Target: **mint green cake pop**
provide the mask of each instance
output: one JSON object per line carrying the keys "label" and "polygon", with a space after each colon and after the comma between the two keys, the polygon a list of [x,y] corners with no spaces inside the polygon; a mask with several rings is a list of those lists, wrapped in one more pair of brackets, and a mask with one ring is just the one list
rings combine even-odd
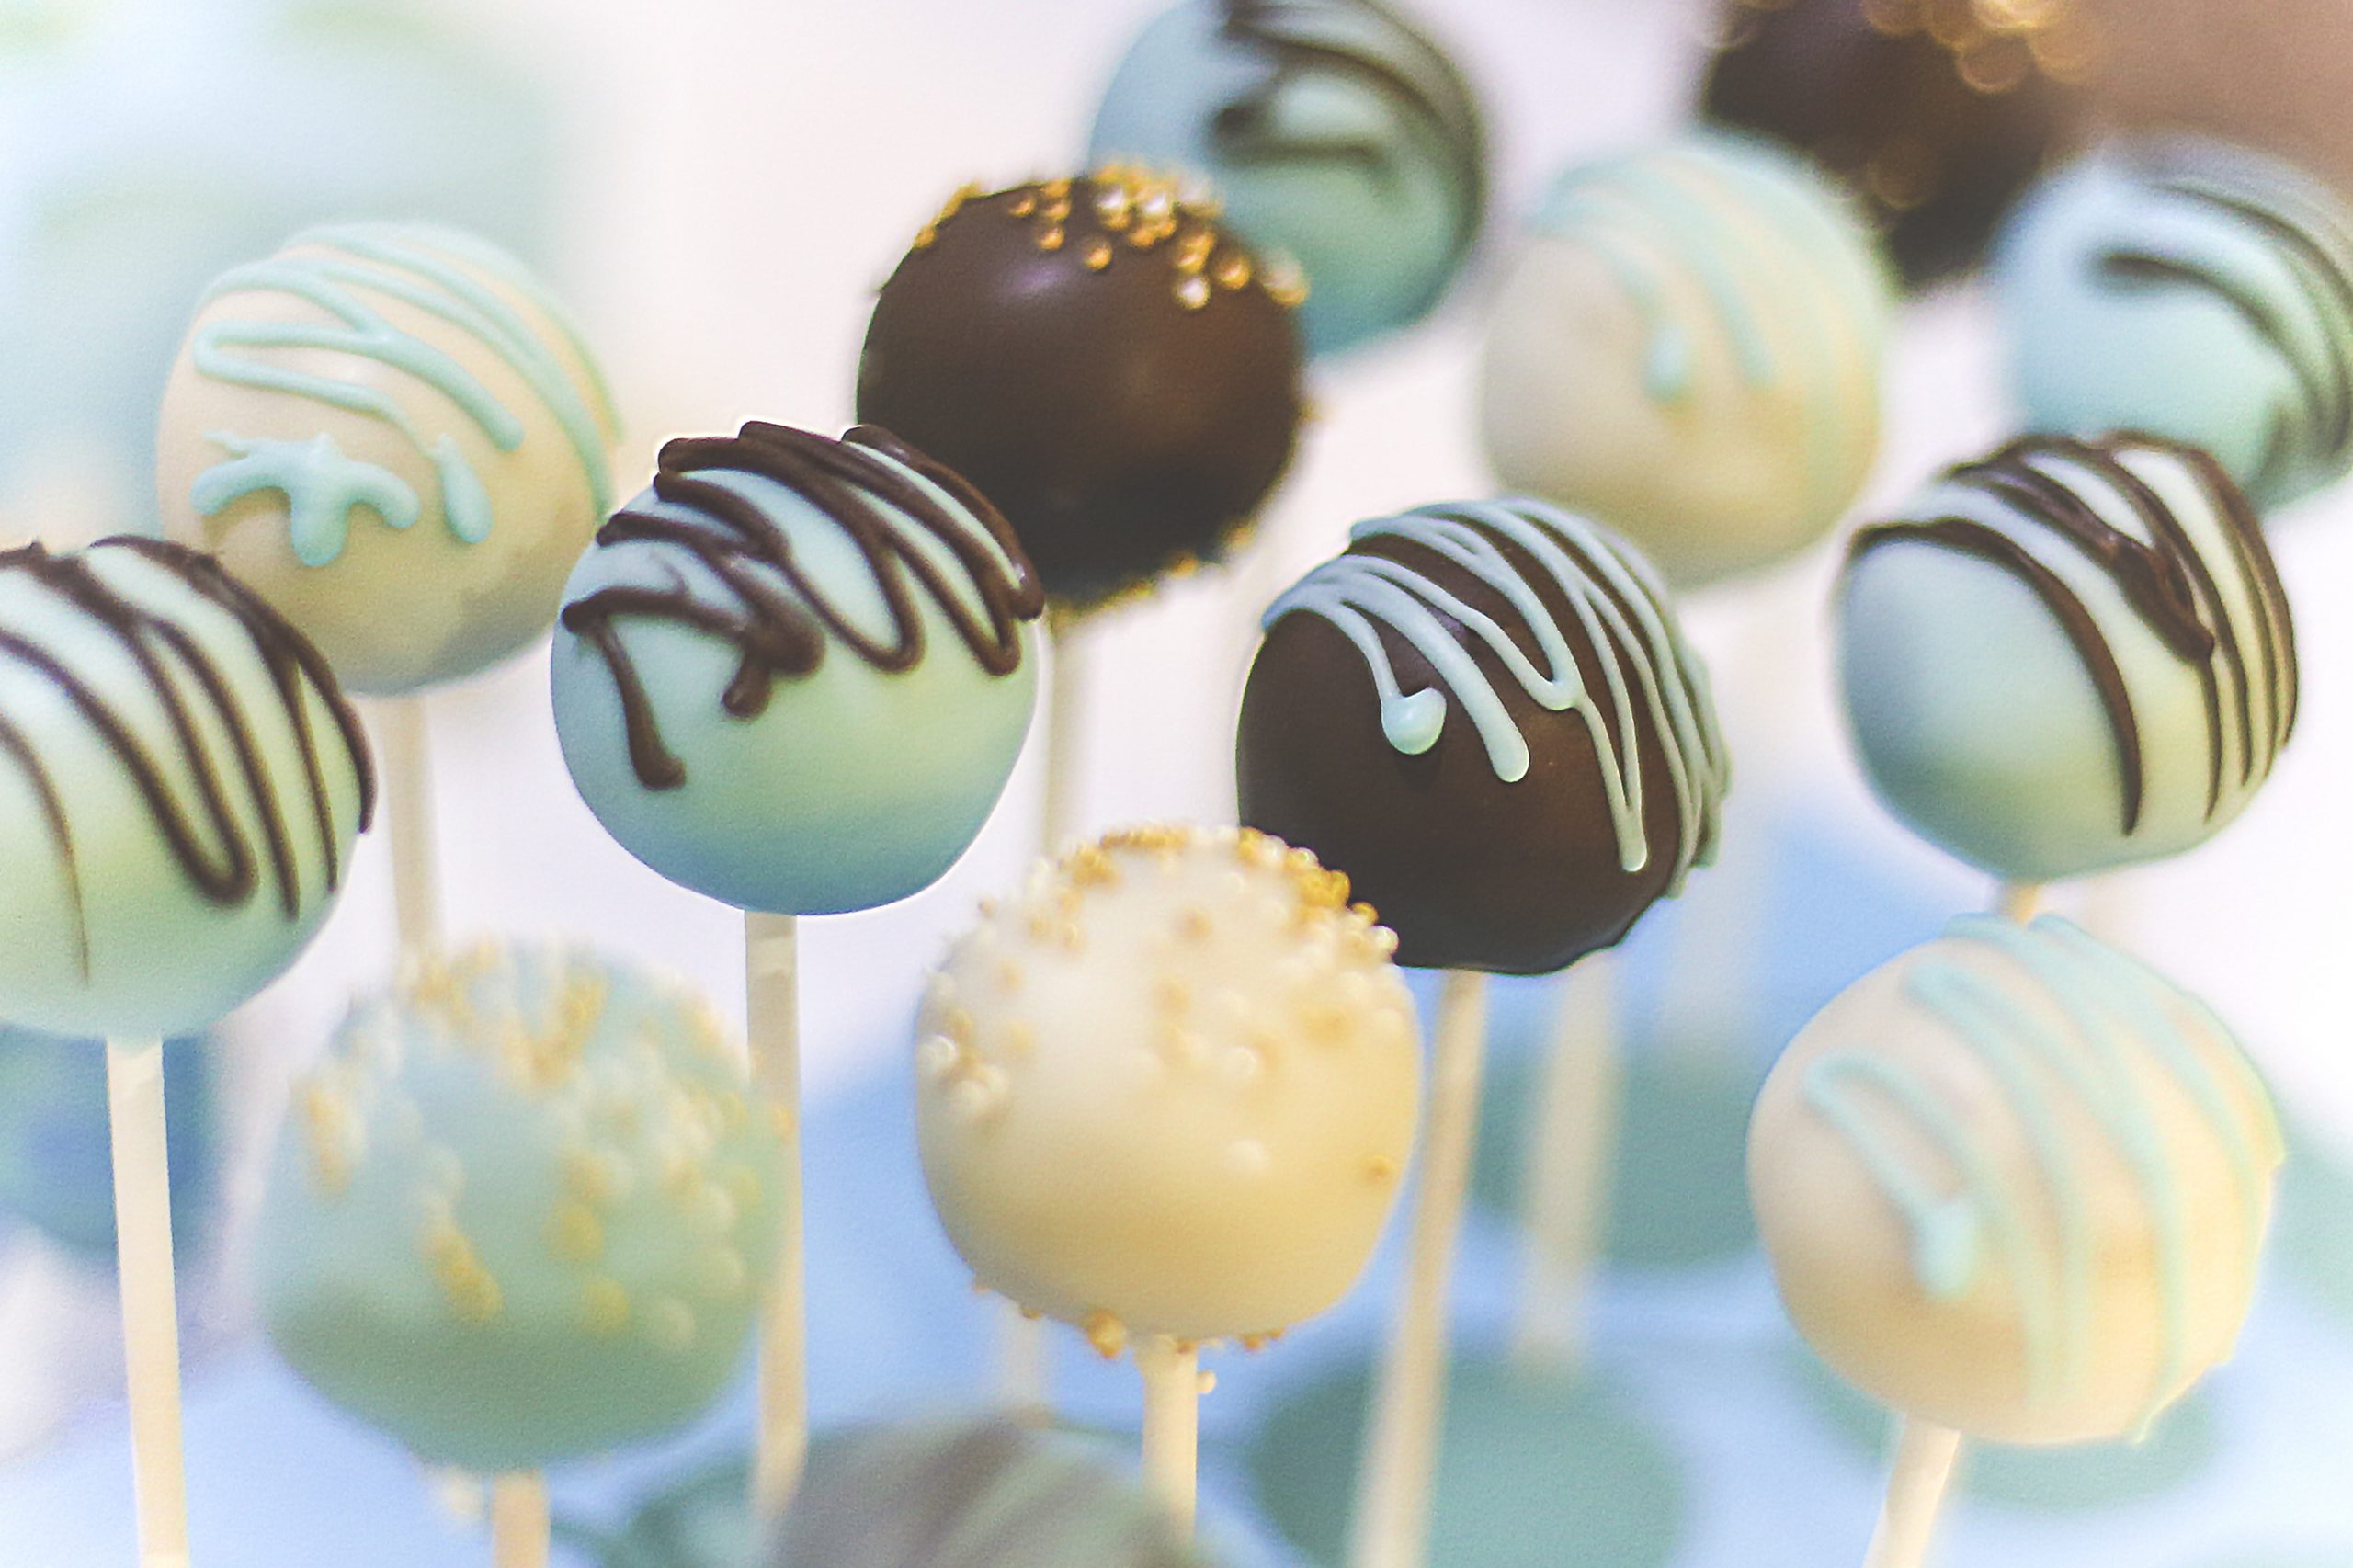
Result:
{"label": "mint green cake pop", "polygon": [[489,947],[415,966],[390,993],[358,1002],[335,1036],[325,1063],[299,1086],[276,1153],[261,1217],[258,1267],[262,1318],[279,1353],[321,1393],[431,1460],[486,1471],[529,1469],[664,1433],[702,1413],[742,1364],[778,1231],[773,1210],[785,1170],[779,1130],[752,1106],[744,1053],[697,997],[642,972],[561,947]]}
{"label": "mint green cake pop", "polygon": [[49,1032],[131,1038],[165,1036],[210,1025],[251,997],[294,962],[331,908],[374,800],[369,761],[355,719],[320,653],[255,595],[206,556],[159,541],[115,538],[67,555],[34,546],[0,554],[0,1018]]}
{"label": "mint green cake pop", "polygon": [[1037,698],[1030,623],[1044,608],[1040,582],[998,512],[961,477],[872,426],[836,439],[754,422],[736,437],[670,441],[652,487],[608,522],[569,584],[553,653],[552,696],[563,752],[583,799],[623,847],[666,878],[738,908],[783,915],[825,915],[887,904],[928,886],[961,855],[990,813],[1020,752]]}

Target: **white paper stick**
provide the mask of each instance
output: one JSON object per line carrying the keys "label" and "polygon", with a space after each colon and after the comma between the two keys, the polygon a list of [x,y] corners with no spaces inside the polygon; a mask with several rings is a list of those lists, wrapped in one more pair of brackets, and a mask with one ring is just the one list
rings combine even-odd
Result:
{"label": "white paper stick", "polygon": [[1477,1125],[1486,1018],[1485,976],[1472,971],[1449,971],[1444,976],[1435,1032],[1431,1089],[1401,1306],[1385,1353],[1358,1481],[1348,1561],[1353,1568],[1420,1568],[1426,1559],[1437,1454],[1442,1427],[1447,1365],[1449,1284],[1467,1192]]}
{"label": "white paper stick", "polygon": [[1615,955],[1603,951],[1583,960],[1563,980],[1524,1156],[1520,1210],[1522,1266],[1512,1337],[1514,1358],[1533,1369],[1565,1374],[1580,1368],[1587,1348],[1589,1289],[1611,1199],[1610,1182],[1622,1109],[1623,1062]]}
{"label": "white paper stick", "polygon": [[758,1429],[752,1481],[754,1518],[769,1527],[787,1510],[801,1481],[808,1448],[805,1296],[802,1237],[798,992],[797,922],[793,916],[749,913],[745,916],[748,1034],[755,1094],[786,1135],[785,1178],[778,1193],[778,1260],[762,1301],[759,1329]]}
{"label": "white paper stick", "polygon": [[1865,1568],[1922,1568],[1927,1562],[1938,1520],[1958,1462],[1961,1439],[1954,1431],[1907,1417],[1903,1422],[1883,1506],[1867,1554]]}
{"label": "white paper stick", "polygon": [[106,1046],[119,1270],[140,1551],[142,1568],[186,1568],[189,1561],[182,1432],[180,1372],[172,1241],[163,1048],[157,1040],[109,1040]]}
{"label": "white paper stick", "polygon": [[490,1505],[492,1548],[494,1568],[546,1568],[550,1558],[551,1525],[548,1497],[543,1475],[537,1471],[502,1473],[493,1482]]}
{"label": "white paper stick", "polygon": [[1138,1346],[1134,1358],[1143,1383],[1142,1466],[1146,1488],[1187,1540],[1192,1537],[1195,1520],[1198,1467],[1198,1405],[1202,1385],[1196,1347],[1164,1336],[1154,1336]]}
{"label": "white paper stick", "polygon": [[376,734],[392,870],[396,925],[403,954],[429,952],[440,946],[441,924],[428,720],[425,697],[415,695],[378,703]]}

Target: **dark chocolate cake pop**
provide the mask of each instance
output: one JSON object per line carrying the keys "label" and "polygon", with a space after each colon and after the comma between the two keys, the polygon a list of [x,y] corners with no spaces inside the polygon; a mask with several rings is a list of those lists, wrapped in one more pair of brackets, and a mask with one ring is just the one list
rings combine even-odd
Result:
{"label": "dark chocolate cake pop", "polygon": [[1399,937],[1401,963],[1520,974],[1547,973],[1619,941],[1645,910],[1713,854],[1727,770],[1705,670],[1683,640],[1661,578],[1635,551],[1604,529],[1536,501],[1438,505],[1357,526],[1349,551],[1311,574],[1274,603],[1245,694],[1236,752],[1241,818],[1342,869]]}
{"label": "dark chocolate cake pop", "polygon": [[1216,558],[1247,523],[1289,463],[1302,415],[1301,343],[1293,314],[1305,289],[1293,269],[1267,266],[1217,222],[1215,208],[1182,199],[1174,185],[1114,167],[1092,176],[959,195],[922,233],[881,293],[863,349],[858,389],[858,418],[886,426],[967,477],[1007,516],[1055,601],[1083,610],[1190,562]]}
{"label": "dark chocolate cake pop", "polygon": [[1970,268],[1981,258],[1994,226],[2081,113],[2078,85],[2090,68],[2094,38],[2075,0],[1995,5],[1984,0],[1724,0],[1719,43],[1702,87],[1702,112],[1713,121],[1781,140],[1807,152],[1855,187],[1886,225],[1891,252],[1905,280],[1916,286]]}

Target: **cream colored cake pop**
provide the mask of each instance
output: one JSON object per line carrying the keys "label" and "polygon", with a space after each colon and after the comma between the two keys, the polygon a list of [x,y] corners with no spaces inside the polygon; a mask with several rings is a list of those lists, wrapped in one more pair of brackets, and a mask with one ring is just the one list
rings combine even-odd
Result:
{"label": "cream colored cake pop", "polygon": [[565,580],[610,506],[608,452],[617,423],[598,371],[557,302],[518,261],[473,235],[425,224],[346,223],[301,233],[275,256],[231,269],[207,293],[167,385],[159,430],[159,505],[171,536],[213,551],[318,645],[347,687],[369,695],[403,694],[473,673],[514,653],[548,630]]}
{"label": "cream colored cake pop", "polygon": [[1420,1060],[1414,1008],[1391,955],[1395,940],[1314,857],[1253,831],[1165,828],[1121,833],[1036,869],[1019,896],[985,910],[933,977],[919,1019],[919,1141],[929,1189],[946,1231],[982,1284],[1025,1308],[1081,1326],[1107,1356],[1135,1336],[1256,1342],[1331,1306],[1358,1278],[1392,1211],[1415,1133]]}
{"label": "cream colored cake pop", "polygon": [[2222,1025],[2196,999],[2063,920],[2047,915],[2029,926],[1973,915],[1855,983],[1806,1027],[1775,1069],[1755,1110],[1748,1156],[1752,1197],[1783,1299],[1807,1341],[1845,1378],[1912,1419],[1982,1439],[2041,1446],[2112,1439],[2138,1432],[2232,1352],[2249,1305],[2283,1146],[2267,1090]]}

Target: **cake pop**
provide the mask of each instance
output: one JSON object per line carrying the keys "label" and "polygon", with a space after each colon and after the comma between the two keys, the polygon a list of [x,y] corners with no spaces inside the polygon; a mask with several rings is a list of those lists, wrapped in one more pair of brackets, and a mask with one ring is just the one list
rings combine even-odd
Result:
{"label": "cake pop", "polygon": [[1415,967],[1546,974],[1620,940],[1643,913],[1712,854],[1726,770],[1704,669],[1683,640],[1663,583],[1636,551],[1604,529],[1534,500],[1437,505],[1357,526],[1347,552],[1319,568],[1274,602],[1245,697],[1236,756],[1242,818],[1342,868],[1398,932],[1400,961]]}
{"label": "cake pop", "polygon": [[1921,836],[2014,884],[2058,880],[2177,854],[2203,841],[2234,819],[2265,781],[2294,726],[2298,665],[2288,605],[2254,514],[2216,461],[2199,450],[2154,437],[2122,435],[2096,441],[2032,437],[1951,472],[1896,520],[1863,529],[1855,539],[1837,602],[1840,662],[1848,722],[1874,790]]}
{"label": "cake pop", "polygon": [[519,262],[478,238],[438,226],[369,222],[325,226],[296,236],[278,256],[228,271],[208,290],[165,392],[159,438],[159,493],[167,531],[213,551],[316,642],[352,689],[393,696],[472,674],[511,654],[547,630],[562,583],[608,506],[608,452],[616,420],[594,364],[560,308]]}
{"label": "cake pop", "polygon": [[918,1128],[926,1177],[947,1234],[984,1287],[1083,1330],[1108,1355],[1139,1337],[1262,1340],[1330,1307],[1359,1275],[1392,1209],[1413,1136],[1419,1075],[1412,1004],[1389,956],[1394,943],[1338,875],[1262,834],[1173,828],[1123,832],[1036,869],[1017,897],[989,905],[932,978],[918,1023]]}
{"label": "cake pop", "polygon": [[1019,754],[1036,699],[1030,622],[1042,611],[1043,593],[1006,522],[971,484],[882,430],[861,426],[840,440],[754,422],[734,437],[676,440],[664,447],[654,484],[606,524],[565,590],[551,678],[563,753],[584,798],[617,840],[662,875],[741,909],[795,915],[828,914],[891,903],[931,883],[962,853],[991,812]]}
{"label": "cake pop", "polygon": [[2232,1351],[2248,1308],[2283,1146],[2267,1090],[2225,1028],[2202,1005],[2154,973],[2053,915],[2025,926],[1972,915],[1848,987],[1804,1028],[1775,1068],[1757,1102],[1749,1140],[1749,1187],[1780,1294],[1800,1331],[1837,1373],[1903,1415],[1908,1432],[1874,1562],[1918,1562],[1959,1437],[2043,1446],[2113,1439],[2139,1432]]}
{"label": "cake pop", "polygon": [[1490,462],[1504,483],[1589,515],[1627,535],[1678,585],[1697,585],[1771,563],[1819,540],[1848,507],[1878,452],[1881,365],[1890,304],[1886,276],[1859,222],[1832,187],[1791,156],[1763,144],[1709,136],[1569,168],[1552,186],[1493,308],[1481,377],[1481,429]]}
{"label": "cake pop", "polygon": [[2097,60],[2097,36],[2081,0],[2046,0],[2033,5],[1990,5],[1951,0],[1722,0],[1720,40],[1707,65],[1700,110],[1712,122],[1783,140],[1823,163],[1867,201],[1905,279],[1921,286],[1975,267],[2001,215],[2083,116],[2082,83]]}
{"label": "cake pop", "polygon": [[2031,427],[2062,432],[2120,428],[2146,430],[2208,448],[2265,509],[2307,495],[2353,471],[2353,207],[2319,181],[2278,160],[2213,141],[2165,136],[2112,143],[2052,176],[2008,222],[1997,246],[1995,275],[2017,392]]}
{"label": "cake pop", "polygon": [[1090,157],[1199,172],[1226,204],[1227,222],[1266,255],[1295,257],[1313,285],[1299,318],[1308,346],[1316,354],[1346,349],[1417,322],[1441,300],[1477,240],[1486,203],[1485,142],[1476,103],[1457,65],[1404,18],[1375,0],[1180,0],[1146,26],[1119,66],[1097,114]]}
{"label": "cake pop", "polygon": [[257,1234],[260,1309],[273,1344],[320,1392],[429,1460],[486,1471],[528,1470],[670,1430],[704,1410],[740,1368],[774,1244],[773,1207],[784,1176],[778,1129],[754,1109],[740,1052],[697,998],[649,975],[567,949],[515,946],[416,962],[391,991],[360,1001],[335,1034],[327,1061],[300,1085],[274,1157]]}
{"label": "cake pop", "polygon": [[944,1229],[981,1284],[1030,1311],[1079,1326],[1106,1357],[1131,1345],[1145,1385],[1144,1469],[1156,1498],[1189,1528],[1194,1488],[1198,1341],[1239,1338],[1251,1348],[1335,1303],[1362,1272],[1393,1205],[1415,1128],[1420,1069],[1411,1002],[1389,958],[1395,942],[1313,856],[1251,831],[1167,828],[1120,833],[1036,869],[1017,898],[989,907],[936,972],[918,1019],[918,1139],[926,1182]]}
{"label": "cake pop", "polygon": [[331,671],[305,640],[210,559],[168,543],[123,537],[62,556],[33,546],[0,554],[0,1017],[40,1029],[129,1039],[206,1028],[254,995],[293,962],[330,910],[374,801],[368,751]]}
{"label": "cake pop", "polygon": [[965,476],[1005,512],[1057,602],[1082,611],[1190,562],[1218,557],[1255,514],[1289,463],[1302,413],[1300,338],[1292,312],[1305,292],[1295,267],[1267,264],[1171,183],[1118,167],[1086,177],[1032,183],[985,195],[968,187],[926,226],[881,291],[866,338],[858,379],[858,417],[885,427]]}

